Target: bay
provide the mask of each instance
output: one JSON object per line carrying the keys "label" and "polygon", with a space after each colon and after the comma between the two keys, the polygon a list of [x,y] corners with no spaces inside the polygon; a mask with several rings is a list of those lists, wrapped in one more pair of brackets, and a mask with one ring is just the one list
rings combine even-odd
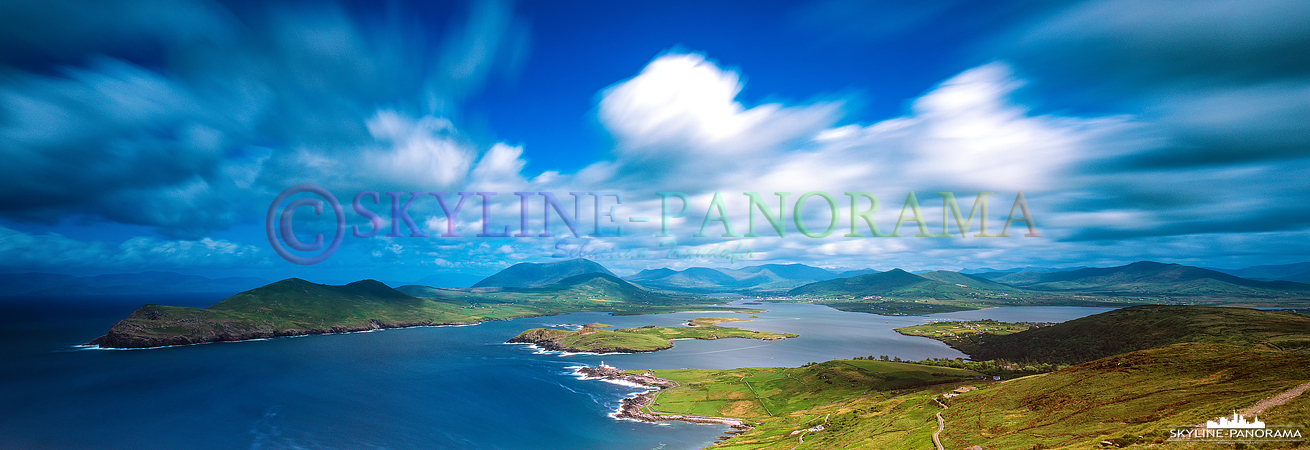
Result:
{"label": "bay", "polygon": [[[794,332],[801,337],[777,341],[733,339],[676,342],[674,348],[653,354],[595,355],[537,351],[529,346],[503,343],[527,328],[601,322],[619,327],[681,324],[694,317],[749,317],[738,313],[698,312],[635,316],[582,313],[491,322],[466,327],[430,327],[138,350],[88,350],[79,348],[143,302],[141,296],[7,299],[0,307],[1,398],[8,419],[0,424],[0,442],[11,448],[198,449],[696,449],[710,444],[725,430],[719,426],[678,423],[654,424],[615,420],[609,416],[634,388],[574,378],[571,367],[605,363],[627,369],[690,368],[713,369],[755,366],[796,366],[813,361],[884,354],[905,359],[964,356],[938,341],[896,334],[892,328],[963,316],[1024,321],[1060,321],[1105,310],[1101,308],[1006,308],[916,317],[890,317],[839,311],[818,305],[776,303],[745,306],[769,309],[749,321],[732,324],[747,329]],[[165,304],[206,305],[219,298],[162,296],[145,300]]]}

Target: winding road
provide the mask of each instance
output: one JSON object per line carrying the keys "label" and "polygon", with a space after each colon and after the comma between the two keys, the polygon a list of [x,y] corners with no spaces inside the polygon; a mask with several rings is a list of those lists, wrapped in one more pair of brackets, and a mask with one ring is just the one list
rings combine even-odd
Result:
{"label": "winding road", "polygon": [[[940,433],[944,431],[944,419],[942,416],[941,412],[937,412],[936,415],[939,427],[937,431],[933,435],[933,440],[937,450],[944,450],[944,447],[939,438]],[[934,401],[944,409],[949,407],[934,397]]]}

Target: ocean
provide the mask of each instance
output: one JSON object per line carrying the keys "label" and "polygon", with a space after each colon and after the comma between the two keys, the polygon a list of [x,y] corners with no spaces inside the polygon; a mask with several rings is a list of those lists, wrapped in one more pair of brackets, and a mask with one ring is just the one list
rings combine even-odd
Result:
{"label": "ocean", "polygon": [[675,342],[675,348],[655,353],[624,355],[561,354],[503,342],[528,328],[602,322],[619,327],[678,324],[702,316],[747,317],[743,314],[696,312],[639,316],[582,313],[491,322],[463,327],[428,327],[137,350],[104,350],[80,348],[144,302],[204,307],[225,296],[148,296],[44,297],[0,299],[0,400],[7,419],[0,423],[0,448],[47,449],[696,449],[712,444],[725,430],[722,426],[679,423],[652,424],[612,419],[610,415],[635,388],[572,376],[573,367],[604,362],[624,369],[697,368],[710,369],[755,366],[795,366],[814,361],[884,354],[909,359],[964,356],[936,340],[898,335],[892,328],[950,318],[991,318],[1014,321],[1063,321],[1108,310],[1104,308],[1049,307],[1004,308],[916,317],[892,317],[843,312],[811,304],[765,304],[748,307],[769,309],[751,321],[732,324],[753,330],[797,332],[799,338],[775,341],[736,339]]}

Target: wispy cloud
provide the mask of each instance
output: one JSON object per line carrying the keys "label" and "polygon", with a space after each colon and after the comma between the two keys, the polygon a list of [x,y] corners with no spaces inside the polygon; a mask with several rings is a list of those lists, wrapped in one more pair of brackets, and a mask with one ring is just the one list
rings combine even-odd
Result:
{"label": "wispy cloud", "polygon": [[[48,8],[30,8],[11,1],[0,9],[8,25],[0,35],[11,61],[0,81],[0,151],[11,163],[0,167],[0,212],[9,217],[52,222],[77,215],[129,224],[155,226],[164,235],[194,239],[250,218],[238,213],[265,201],[266,194],[306,179],[338,188],[377,187],[382,180],[398,185],[448,186],[462,182],[479,149],[446,118],[458,115],[459,101],[478,89],[493,72],[516,65],[525,55],[527,32],[505,3],[475,2],[468,22],[434,43],[422,29],[399,18],[380,24],[349,16],[342,5],[328,4],[300,7],[274,6],[255,10],[229,9],[208,2],[180,1],[159,9],[156,2],[129,1],[74,5],[56,2]],[[22,60],[57,60],[55,66],[25,67]]]}

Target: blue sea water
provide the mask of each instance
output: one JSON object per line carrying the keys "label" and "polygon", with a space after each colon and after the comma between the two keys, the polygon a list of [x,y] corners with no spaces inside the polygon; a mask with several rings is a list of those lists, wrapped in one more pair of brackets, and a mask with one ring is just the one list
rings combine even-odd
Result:
{"label": "blue sea water", "polygon": [[[598,355],[547,353],[503,342],[527,328],[602,322],[618,327],[678,324],[700,316],[747,317],[736,313],[682,313],[628,317],[586,313],[490,322],[466,327],[431,327],[137,350],[91,350],[75,347],[96,337],[143,302],[199,306],[216,303],[222,296],[0,298],[0,401],[6,412],[0,427],[0,445],[6,448],[83,449],[696,449],[710,444],[725,431],[721,426],[678,423],[652,424],[611,419],[621,400],[635,388],[573,377],[571,367],[603,362],[623,368],[722,368],[752,366],[794,366],[814,361],[882,354],[909,359],[964,356],[934,340],[898,335],[893,328],[952,316],[890,317],[844,312],[809,304],[764,304],[753,321],[734,324],[752,330],[797,332],[801,338],[776,341],[733,339],[676,342],[673,349],[650,354]],[[1104,311],[1100,308],[1007,308],[951,314],[1033,321],[1060,321]]]}

